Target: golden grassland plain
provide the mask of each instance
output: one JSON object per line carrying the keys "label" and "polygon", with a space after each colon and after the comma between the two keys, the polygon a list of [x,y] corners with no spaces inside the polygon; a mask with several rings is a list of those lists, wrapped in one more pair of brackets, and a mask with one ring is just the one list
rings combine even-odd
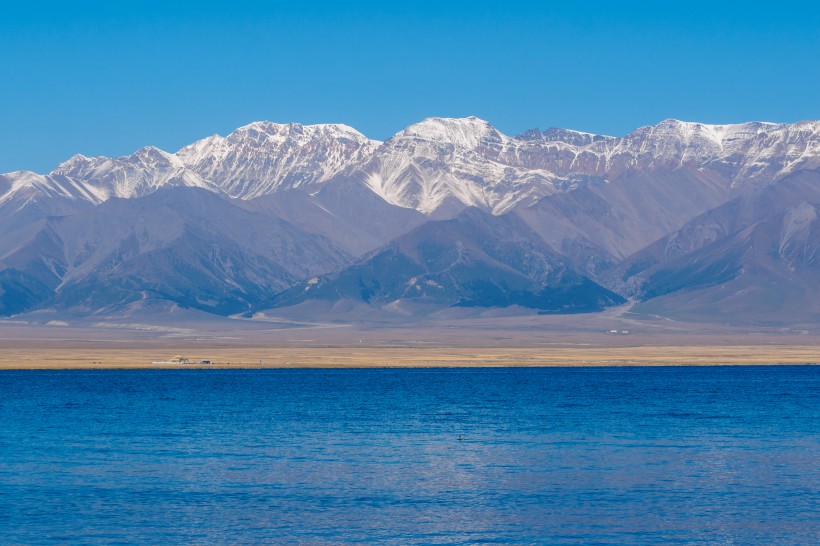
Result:
{"label": "golden grassland plain", "polygon": [[[820,362],[820,333],[805,329],[762,328],[748,329],[715,325],[694,325],[664,320],[640,321],[590,315],[586,316],[486,317],[475,319],[441,320],[412,325],[400,324],[299,323],[286,321],[196,320],[157,324],[117,321],[77,324],[58,323],[44,324],[0,320],[0,369],[201,368],[274,368],[594,366],[815,364]],[[178,354],[193,361],[210,360],[210,365],[178,364],[152,364],[156,361],[168,361]]]}
{"label": "golden grassland plain", "polygon": [[69,349],[17,348],[5,351],[0,358],[0,369],[69,369],[136,368],[331,368],[388,367],[492,367],[515,366],[614,366],[750,364],[811,364],[820,362],[820,345],[794,346],[729,345],[725,346],[644,346],[605,348],[507,348],[373,347],[351,348],[334,347],[322,348],[233,348],[179,347],[179,353],[194,360],[208,359],[214,362],[209,365],[187,364],[152,364],[153,361],[170,359],[172,355],[159,349]]}

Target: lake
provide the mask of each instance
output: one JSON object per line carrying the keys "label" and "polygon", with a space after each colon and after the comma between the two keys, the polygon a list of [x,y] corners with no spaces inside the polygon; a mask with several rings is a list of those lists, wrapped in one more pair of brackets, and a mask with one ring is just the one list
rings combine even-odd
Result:
{"label": "lake", "polygon": [[773,366],[761,367],[538,368],[453,369],[0,371],[0,535],[2,544],[173,544],[506,543],[529,544],[820,544],[820,367]]}

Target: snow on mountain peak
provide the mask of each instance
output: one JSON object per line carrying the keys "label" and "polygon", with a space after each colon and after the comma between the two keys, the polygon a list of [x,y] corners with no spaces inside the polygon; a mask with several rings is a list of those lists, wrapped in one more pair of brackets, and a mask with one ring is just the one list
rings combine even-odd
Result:
{"label": "snow on mountain peak", "polygon": [[101,162],[109,158],[95,157],[89,157],[82,154],[75,154],[73,156],[57,165],[57,166],[51,173],[57,173],[66,174],[76,170],[81,169],[93,162],[97,161]]}
{"label": "snow on mountain peak", "polygon": [[807,167],[817,163],[816,152],[820,143],[820,130],[801,130],[799,124],[783,124],[756,122],[716,125],[667,119],[654,126],[641,127],[622,138],[590,145],[586,151],[600,158],[595,164],[594,173],[611,177],[628,170],[676,169],[687,165],[712,168],[730,179],[733,186],[739,184],[765,184],[792,171],[799,166]]}
{"label": "snow on mountain peak", "polygon": [[537,128],[528,130],[515,136],[517,140],[531,141],[558,142],[575,146],[584,146],[596,142],[607,140],[614,140],[616,137],[595,134],[563,128],[552,127],[542,132]]}
{"label": "snow on mountain peak", "polygon": [[153,146],[146,146],[138,150],[130,156],[118,158],[125,161],[138,162],[146,168],[163,168],[184,169],[185,165],[174,155]]}
{"label": "snow on mountain peak", "polygon": [[174,155],[153,146],[144,146],[130,155],[112,158],[77,155],[60,164],[51,174],[64,176],[83,181],[105,200],[112,197],[130,198],[148,194],[165,185],[180,185],[201,187],[214,191],[218,191],[215,186],[200,179],[195,173],[188,171],[183,163]]}
{"label": "snow on mountain peak", "polygon": [[449,144],[462,148],[473,149],[489,142],[500,142],[509,138],[496,130],[489,122],[473,116],[465,118],[446,118],[432,117],[415,124],[409,126],[392,138],[413,138]]}
{"label": "snow on mountain peak", "polygon": [[712,141],[717,144],[721,144],[725,138],[751,137],[787,127],[786,125],[761,122],[752,122],[737,124],[706,124],[698,122],[687,122],[674,119],[667,119],[654,126],[650,126],[639,128],[625,138],[629,138],[633,135],[650,135],[654,138],[677,138],[689,144],[693,143],[699,139]]}
{"label": "snow on mountain peak", "polygon": [[462,204],[502,213],[523,200],[531,201],[555,191],[552,174],[529,162],[526,149],[528,143],[511,138],[501,133],[486,121],[475,117],[461,118],[437,118],[433,117],[410,126],[389,139],[376,151],[371,161],[360,167],[365,175],[365,184],[389,203],[418,210],[426,214],[448,214],[447,210],[456,211]]}
{"label": "snow on mountain peak", "polygon": [[41,196],[55,197],[73,200],[81,200],[88,201],[94,204],[98,204],[106,199],[105,193],[82,181],[60,174],[42,175],[28,171],[18,171],[0,175],[0,189],[4,190],[0,195],[0,204],[8,200],[21,197],[26,201],[35,201]]}
{"label": "snow on mountain peak", "polygon": [[318,138],[347,138],[364,143],[370,141],[361,133],[349,126],[342,124],[323,124],[303,125],[299,123],[291,123],[283,124],[267,121],[257,121],[241,127],[232,132],[227,138],[237,140],[248,138],[271,138],[275,139],[282,138],[292,138],[296,143],[304,144]]}
{"label": "snow on mountain peak", "polygon": [[765,184],[797,168],[820,166],[820,132],[811,123],[790,125],[757,123],[714,125],[669,119],[652,126],[642,127],[622,138],[595,135],[564,129],[532,130],[513,138],[506,137],[485,121],[472,117],[463,119],[429,118],[407,128],[385,142],[368,164],[360,167],[365,173],[366,185],[389,202],[430,214],[455,202],[501,213],[523,202],[531,202],[556,191],[563,191],[594,181],[611,180],[628,171],[673,170],[686,167],[709,168],[730,184]]}
{"label": "snow on mountain peak", "polygon": [[358,162],[370,155],[380,143],[369,139],[351,127],[339,124],[302,125],[297,123],[281,124],[261,120],[241,127],[225,137],[215,135],[194,143],[179,150],[175,155],[186,167],[204,179],[213,181],[230,196],[247,199],[284,189],[323,183],[352,163]]}

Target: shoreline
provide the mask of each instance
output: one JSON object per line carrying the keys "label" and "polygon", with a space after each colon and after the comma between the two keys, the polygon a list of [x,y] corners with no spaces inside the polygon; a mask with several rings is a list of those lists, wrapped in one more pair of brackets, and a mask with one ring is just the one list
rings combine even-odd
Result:
{"label": "shoreline", "polygon": [[62,349],[29,347],[7,348],[0,356],[0,370],[139,369],[286,369],[393,368],[542,367],[694,366],[743,365],[817,365],[820,361],[820,345],[643,345],[627,347],[484,348],[480,347],[323,347],[303,348],[281,347],[225,347],[181,346],[171,351],[194,360],[211,360],[213,364],[152,364],[170,358],[168,347],[147,346],[143,348],[114,349],[110,348],[82,348]]}

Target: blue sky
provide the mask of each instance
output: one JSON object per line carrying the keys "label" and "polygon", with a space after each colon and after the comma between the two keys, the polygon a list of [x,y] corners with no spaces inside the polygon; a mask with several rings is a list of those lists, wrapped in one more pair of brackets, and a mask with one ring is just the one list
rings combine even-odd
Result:
{"label": "blue sky", "polygon": [[44,173],[72,154],[124,155],[147,143],[171,151],[212,133],[224,134],[254,120],[347,123],[373,138],[384,139],[409,124],[430,116],[480,116],[510,135],[534,127],[558,126],[616,135],[670,117],[714,123],[760,120],[785,122],[820,118],[820,9],[810,3],[700,2],[478,2],[244,2],[240,7],[224,2],[143,2],[3,2],[0,11],[0,173],[24,168]]}

